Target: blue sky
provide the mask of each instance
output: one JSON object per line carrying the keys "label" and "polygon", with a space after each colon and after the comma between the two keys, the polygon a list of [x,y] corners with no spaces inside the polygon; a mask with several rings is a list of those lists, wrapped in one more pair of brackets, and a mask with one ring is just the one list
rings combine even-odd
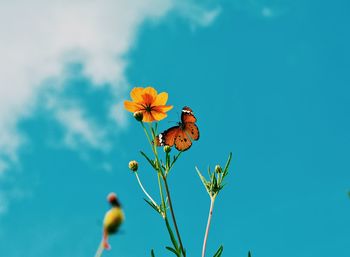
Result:
{"label": "blue sky", "polygon": [[[217,201],[208,247],[208,257],[220,244],[224,244],[224,256],[245,256],[250,249],[254,256],[282,257],[349,257],[350,199],[346,196],[350,187],[349,142],[350,79],[348,75],[350,55],[349,17],[347,11],[350,6],[346,1],[256,1],[189,2],[149,1],[143,5],[137,1],[121,2],[106,1],[103,8],[97,1],[84,5],[80,1],[65,2],[49,7],[42,1],[35,1],[33,13],[26,15],[27,7],[17,3],[0,3],[0,9],[23,14],[29,20],[14,22],[14,34],[1,24],[0,29],[9,40],[0,43],[5,61],[13,60],[12,64],[0,63],[5,75],[1,77],[0,133],[0,253],[7,257],[32,257],[93,256],[101,236],[101,224],[104,213],[108,208],[105,197],[112,190],[118,194],[125,210],[126,220],[119,235],[111,238],[112,250],[104,255],[125,257],[148,256],[152,247],[159,256],[166,256],[164,246],[169,244],[162,220],[142,201],[143,195],[127,166],[130,159],[140,161],[140,176],[152,195],[157,195],[156,178],[139,154],[139,150],[149,151],[143,132],[121,105],[132,87],[150,85],[169,94],[169,104],[175,105],[167,120],[160,122],[160,128],[165,129],[178,119],[181,108],[186,105],[191,106],[197,116],[201,137],[181,158],[170,177],[175,209],[188,253],[199,256],[206,222],[209,200],[194,169],[195,164],[202,170],[225,162],[229,151],[233,153],[232,167],[227,185]],[[42,13],[44,21],[51,12],[56,15],[48,25],[36,30],[35,12]],[[27,23],[33,31],[33,38],[22,45]],[[56,32],[50,38],[42,35],[52,29]],[[93,17],[105,17],[101,21]]]}

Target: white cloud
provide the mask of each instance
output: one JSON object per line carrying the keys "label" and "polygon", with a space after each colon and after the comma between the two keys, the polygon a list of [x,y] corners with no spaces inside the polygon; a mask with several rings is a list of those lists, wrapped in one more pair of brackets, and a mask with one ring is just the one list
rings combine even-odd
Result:
{"label": "white cloud", "polygon": [[268,19],[272,19],[277,18],[287,13],[290,8],[290,2],[287,6],[285,2],[286,1],[280,1],[258,0],[252,0],[248,1],[244,0],[235,0],[237,1],[232,1],[229,3],[234,9],[236,11],[242,12],[249,15],[252,15],[259,18]]}
{"label": "white cloud", "polygon": [[15,188],[7,189],[8,190],[1,189],[0,192],[0,216],[3,214],[7,213],[8,209],[9,209],[9,205],[12,200],[17,200],[26,198],[30,198],[32,196],[31,193],[25,190],[14,187]]}
{"label": "white cloud", "polygon": [[105,132],[97,123],[92,120],[84,113],[82,108],[76,107],[71,107],[67,108],[61,108],[56,111],[57,119],[64,127],[66,131],[64,139],[66,145],[74,149],[79,147],[79,145],[83,144],[88,145],[96,149],[103,150],[108,150],[109,146],[105,139]]}
{"label": "white cloud", "polygon": [[180,13],[185,17],[190,20],[192,26],[208,26],[213,23],[213,22],[216,18],[221,12],[222,11],[220,6],[211,9],[207,9],[198,5],[194,5],[192,4],[188,1],[177,1],[174,9]]}
{"label": "white cloud", "polygon": [[[195,5],[173,0],[52,0],[34,0],[30,1],[18,0],[1,0],[0,5],[0,72],[0,170],[4,170],[7,166],[6,162],[16,162],[18,148],[23,144],[25,137],[18,132],[17,125],[21,118],[31,115],[38,93],[45,87],[50,87],[49,83],[41,83],[47,78],[60,76],[65,63],[70,60],[78,60],[84,64],[83,74],[88,77],[97,85],[107,84],[111,86],[116,97],[124,95],[126,88],[126,80],[124,73],[127,62],[123,56],[127,53],[133,43],[139,27],[147,19],[157,20],[173,10],[187,17],[193,22],[203,26],[210,24],[220,12],[219,8],[208,11]],[[67,133],[65,139],[69,146],[77,146],[79,139],[95,148],[102,149],[108,148],[103,130],[78,106],[63,108],[56,110],[57,120],[62,123]],[[120,126],[125,126],[125,116],[120,111],[112,115]],[[121,106],[117,101],[115,106],[111,106],[111,113],[115,112],[115,107]]]}

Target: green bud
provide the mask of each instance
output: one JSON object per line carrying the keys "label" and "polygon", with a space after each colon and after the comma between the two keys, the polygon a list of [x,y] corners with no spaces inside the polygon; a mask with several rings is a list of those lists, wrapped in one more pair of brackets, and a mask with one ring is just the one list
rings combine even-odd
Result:
{"label": "green bud", "polygon": [[138,163],[134,160],[132,161],[130,161],[129,164],[129,169],[134,172],[136,172],[138,169]]}
{"label": "green bud", "polygon": [[220,165],[216,165],[215,168],[215,172],[219,174],[223,172],[222,169]]}
{"label": "green bud", "polygon": [[143,112],[142,111],[138,111],[133,114],[135,115],[133,115],[136,120],[140,122],[143,120]]}
{"label": "green bud", "polygon": [[165,145],[163,149],[165,153],[170,153],[171,149],[171,147],[167,145],[166,146]]}

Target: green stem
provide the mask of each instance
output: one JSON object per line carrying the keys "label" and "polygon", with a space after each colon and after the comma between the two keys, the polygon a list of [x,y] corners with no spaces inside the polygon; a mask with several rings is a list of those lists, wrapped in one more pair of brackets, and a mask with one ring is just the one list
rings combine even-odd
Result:
{"label": "green stem", "polygon": [[[153,145],[151,139],[150,141],[150,137],[146,128],[143,122],[142,121],[140,122],[145,133],[149,143],[151,146]],[[153,146],[152,149],[153,151]]]}
{"label": "green stem", "polygon": [[183,153],[181,150],[175,157],[175,158],[169,166],[168,168],[167,166],[167,170],[166,175],[169,173],[175,163],[181,155]]}
{"label": "green stem", "polygon": [[95,257],[101,257],[104,249],[103,245],[103,241],[102,239],[101,243],[100,243],[95,255]]}
{"label": "green stem", "polygon": [[174,211],[172,204],[170,193],[166,177],[164,176],[163,175],[163,179],[166,190],[167,195],[169,204],[169,208],[171,213],[173,222],[180,246],[181,252],[182,252],[184,257],[186,256],[186,254],[184,250],[183,244],[182,243],[181,238],[177,224],[175,216]]}
{"label": "green stem", "polygon": [[[166,176],[163,171],[162,167],[160,163],[158,155],[157,148],[152,142],[147,131],[142,121],[141,123],[143,128],[150,144],[156,160],[156,165],[158,178],[158,182],[160,193],[162,204],[164,208],[163,217],[166,221],[167,223],[167,212],[164,200],[163,187],[161,181],[161,177],[163,180],[166,191],[167,197],[169,203],[169,207],[177,236],[180,246],[181,251],[184,257],[186,256],[181,239],[181,238],[177,224],[171,200],[169,188],[167,183]],[[152,139],[154,142],[154,140],[156,136],[152,129],[152,125],[150,123],[150,129],[152,133]]]}
{"label": "green stem", "polygon": [[165,220],[167,216],[167,212],[165,203],[164,198],[163,187],[161,183],[161,175],[158,170],[158,183],[160,194],[162,206],[163,207],[162,210],[162,216]]}
{"label": "green stem", "polygon": [[[165,220],[165,222],[169,235],[174,247],[176,250],[177,253],[178,251],[178,244],[174,236],[174,234],[172,230],[167,217],[163,220]],[[176,254],[178,255],[180,254],[181,256],[181,253]]]}
{"label": "green stem", "polygon": [[150,123],[149,128],[152,134],[152,141],[149,140],[150,142],[151,147],[156,159],[157,167],[159,172],[163,173],[162,167],[161,167],[158,155],[157,148],[153,142],[154,142],[156,136],[154,132],[153,131],[152,125]]}
{"label": "green stem", "polygon": [[[147,132],[146,134],[149,142],[155,157],[156,161],[157,174],[158,178],[158,183],[160,194],[162,205],[164,209],[162,212],[163,219],[164,218],[166,218],[166,207],[164,199],[163,187],[160,178],[163,177],[163,172],[159,159],[157,149],[157,147],[152,143],[154,140],[156,136],[154,132],[153,131],[152,126],[153,125],[149,124],[149,128],[152,134],[152,141],[151,141],[149,136]],[[147,131],[143,123],[142,124],[142,125],[145,131]]]}
{"label": "green stem", "polygon": [[209,212],[207,224],[204,238],[202,252],[202,257],[205,257],[206,245],[209,233],[210,226],[212,217],[213,210],[216,196],[212,197],[211,196],[211,200]]}
{"label": "green stem", "polygon": [[148,193],[143,186],[140,179],[139,178],[138,173],[136,172],[134,172],[136,177],[139,184],[139,185],[144,193],[155,206],[159,206],[157,204],[153,199]]}

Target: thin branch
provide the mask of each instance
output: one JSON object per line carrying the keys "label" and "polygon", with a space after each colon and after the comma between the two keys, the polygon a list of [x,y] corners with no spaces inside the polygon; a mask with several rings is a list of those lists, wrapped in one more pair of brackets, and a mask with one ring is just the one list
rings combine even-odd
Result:
{"label": "thin branch", "polygon": [[159,171],[157,171],[158,182],[159,190],[161,201],[161,206],[164,208],[161,208],[162,213],[162,217],[165,219],[167,216],[166,204],[164,200],[163,185],[162,187],[161,179],[161,175]]}
{"label": "thin branch", "polygon": [[103,241],[102,239],[101,243],[100,243],[95,255],[95,257],[101,257],[104,250]]}
{"label": "thin branch", "polygon": [[153,199],[148,193],[143,186],[140,180],[137,172],[134,172],[136,177],[139,184],[139,185],[144,193],[155,206],[159,206],[157,204]]}
{"label": "thin branch", "polygon": [[209,212],[207,224],[204,238],[202,252],[202,257],[205,257],[206,246],[209,233],[213,211],[215,199],[217,197],[213,196],[215,197],[211,197],[211,200]]}
{"label": "thin branch", "polygon": [[166,190],[166,192],[168,197],[169,207],[172,217],[176,233],[179,241],[180,247],[184,257],[186,256],[186,252],[185,251],[182,243],[181,238],[178,227],[177,225],[175,216],[174,211],[172,204],[170,193],[168,185],[166,178],[167,177],[163,177],[164,182]]}

